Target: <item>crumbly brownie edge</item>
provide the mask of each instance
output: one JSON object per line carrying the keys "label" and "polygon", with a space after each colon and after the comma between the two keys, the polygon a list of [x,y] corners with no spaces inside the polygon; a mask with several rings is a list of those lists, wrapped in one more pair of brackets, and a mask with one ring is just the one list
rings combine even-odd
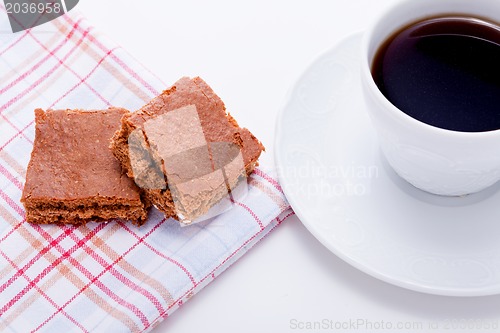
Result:
{"label": "crumbly brownie edge", "polygon": [[[127,114],[122,117],[122,124],[120,129],[113,136],[110,147],[114,155],[119,161],[126,173],[128,177],[134,179],[134,175],[131,164],[130,159],[128,145],[128,138],[130,134],[136,128],[128,121],[131,115],[132,114]],[[148,207],[154,204],[158,209],[164,213],[167,218],[172,217],[177,219],[177,215],[173,203],[172,197],[169,189],[145,189],[141,188],[141,196]]]}
{"label": "crumbly brownie edge", "polygon": [[[44,110],[40,108],[38,108],[34,110],[35,118],[35,123],[38,124],[43,122],[46,121],[46,115]],[[20,200],[22,204],[26,206],[25,202],[29,196],[29,191],[26,185],[26,183],[23,187],[22,195]],[[30,157],[27,168],[26,170],[30,170],[33,166],[34,160],[34,155],[36,154],[35,147],[34,147],[31,152]],[[37,136],[41,136],[40,135],[38,126],[35,126],[35,139],[34,141],[36,144],[37,140]]]}
{"label": "crumbly brownie edge", "polygon": [[116,131],[111,140],[110,148],[113,154],[117,159],[120,163],[127,176],[133,179],[133,174],[132,169],[129,158],[128,149],[128,138],[133,129],[131,129],[128,120],[130,117],[130,113],[124,115],[121,120],[121,125],[120,129]]}
{"label": "crumbly brownie edge", "polygon": [[38,224],[61,223],[68,223],[72,224],[83,223],[91,221],[100,222],[114,219],[118,219],[126,221],[130,221],[138,226],[144,224],[147,219],[147,212],[142,205],[138,206],[122,205],[115,205],[89,206],[76,209],[66,209],[59,207],[51,207],[49,204],[44,206],[29,208],[26,212],[26,220],[30,223]]}
{"label": "crumbly brownie edge", "polygon": [[91,197],[75,199],[69,199],[50,197],[40,197],[38,198],[28,197],[24,199],[25,204],[28,208],[45,207],[54,207],[68,210],[77,209],[84,206],[108,206],[117,205],[137,207],[142,207],[146,208],[139,198],[135,199],[122,198],[101,196],[97,195]]}

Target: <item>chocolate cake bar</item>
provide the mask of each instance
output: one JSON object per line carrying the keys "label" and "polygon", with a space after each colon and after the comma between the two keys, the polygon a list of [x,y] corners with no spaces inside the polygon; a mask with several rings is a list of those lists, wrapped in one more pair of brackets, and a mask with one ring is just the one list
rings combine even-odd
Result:
{"label": "chocolate cake bar", "polygon": [[106,110],[87,111],[79,110],[35,110],[36,132],[34,145],[26,176],[26,181],[21,200],[26,208],[26,221],[33,223],[70,223],[74,224],[92,221],[105,221],[111,219],[130,220],[137,224],[141,224],[147,219],[147,209],[141,200],[140,191],[133,181],[123,173],[120,165],[109,148],[110,139],[120,126],[120,119],[129,111],[118,108],[110,108]]}
{"label": "chocolate cake bar", "polygon": [[145,199],[154,205],[168,217],[173,217],[188,223],[205,213],[241,183],[246,183],[246,176],[252,172],[258,163],[257,161],[264,147],[248,129],[239,127],[236,121],[227,113],[223,102],[201,78],[197,77],[192,79],[184,77],[136,112],[125,115],[122,119],[122,127],[113,137],[111,148],[127,173],[144,192]]}

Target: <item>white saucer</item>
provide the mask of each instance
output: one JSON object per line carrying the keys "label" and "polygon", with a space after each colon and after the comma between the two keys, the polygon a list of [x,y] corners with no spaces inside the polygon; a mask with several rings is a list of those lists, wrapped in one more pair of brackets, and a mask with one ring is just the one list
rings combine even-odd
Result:
{"label": "white saucer", "polygon": [[398,177],[387,164],[378,147],[377,139],[363,105],[358,66],[361,35],[357,34],[347,38],[314,62],[305,72],[294,87],[284,108],[277,119],[276,161],[282,186],[293,208],[303,223],[316,238],[335,254],[362,271],[387,282],[409,289],[434,294],[460,296],[480,296],[500,293],[500,184],[479,193],[465,197],[452,198],[435,196],[416,189]]}

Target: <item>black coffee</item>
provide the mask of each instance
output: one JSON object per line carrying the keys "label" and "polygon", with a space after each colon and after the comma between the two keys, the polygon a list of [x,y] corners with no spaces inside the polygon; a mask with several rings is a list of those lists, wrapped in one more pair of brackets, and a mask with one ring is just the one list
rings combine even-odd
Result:
{"label": "black coffee", "polygon": [[414,118],[431,125],[446,129],[467,132],[480,132],[500,129],[500,26],[478,19],[462,17],[439,17],[424,20],[403,28],[396,32],[380,47],[375,56],[372,68],[372,75],[381,92],[398,108]]}

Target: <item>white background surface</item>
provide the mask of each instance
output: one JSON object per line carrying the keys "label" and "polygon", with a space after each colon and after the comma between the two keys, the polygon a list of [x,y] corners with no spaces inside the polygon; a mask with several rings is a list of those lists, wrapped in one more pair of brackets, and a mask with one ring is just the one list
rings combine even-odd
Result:
{"label": "white background surface", "polygon": [[[262,163],[272,163],[275,119],[286,98],[286,94],[297,78],[314,59],[345,36],[365,29],[372,18],[395,0],[359,0],[243,1],[217,0],[213,1],[107,0],[80,0],[78,7],[94,25],[122,46],[169,85],[182,76],[201,76],[212,86],[241,125],[249,128],[269,149]],[[291,218],[248,253],[239,261],[157,327],[154,333],[173,332],[179,333],[208,332],[386,332],[391,324],[394,332],[455,332],[500,331],[500,297],[464,298],[451,298],[421,294],[389,285],[356,270],[333,255],[313,238],[297,218]],[[322,320],[335,322],[345,328],[300,329],[297,324]],[[396,329],[399,322],[414,327],[413,329]],[[465,324],[476,325],[464,330],[452,329]],[[355,325],[364,321],[372,326]]]}

